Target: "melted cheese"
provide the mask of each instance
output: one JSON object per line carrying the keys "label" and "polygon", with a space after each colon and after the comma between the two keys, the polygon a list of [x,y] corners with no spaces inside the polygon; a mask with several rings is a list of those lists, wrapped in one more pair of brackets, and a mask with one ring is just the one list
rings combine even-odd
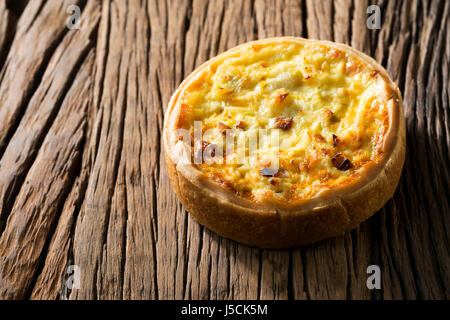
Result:
{"label": "melted cheese", "polygon": [[[382,93],[387,87],[382,77],[356,56],[321,44],[281,42],[268,44],[250,44],[214,60],[203,69],[200,75],[188,85],[179,98],[180,108],[177,123],[179,128],[188,129],[194,136],[194,121],[202,121],[202,140],[215,146],[226,154],[225,162],[217,153],[207,162],[196,164],[197,168],[211,178],[242,197],[257,202],[269,197],[290,201],[315,197],[323,190],[329,190],[360,178],[366,166],[380,161],[383,153],[383,142],[389,126],[389,113]],[[272,176],[265,174],[262,169],[273,166],[274,155],[280,169]],[[256,145],[250,145],[246,140],[250,141],[261,132],[267,132],[268,136],[260,135]],[[268,135],[275,130],[278,134],[278,144]],[[230,141],[226,141],[224,132],[228,127],[231,135]],[[277,128],[276,123],[286,118],[283,128]],[[339,168],[339,164],[344,158],[350,165]],[[231,153],[224,149],[231,144],[235,147]]]}

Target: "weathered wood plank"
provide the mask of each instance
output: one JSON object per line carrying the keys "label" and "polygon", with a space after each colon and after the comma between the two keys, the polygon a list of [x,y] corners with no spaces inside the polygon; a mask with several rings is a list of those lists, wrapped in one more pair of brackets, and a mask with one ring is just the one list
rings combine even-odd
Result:
{"label": "weathered wood plank", "polygon": [[[38,270],[40,260],[50,238],[53,226],[76,175],[81,155],[81,148],[85,132],[87,99],[89,95],[89,79],[92,60],[91,54],[78,73],[73,85],[69,91],[60,111],[48,133],[17,197],[5,229],[0,239],[0,295],[2,299],[24,299]],[[83,101],[80,106],[72,101]],[[58,248],[62,244],[58,243]]]}
{"label": "weathered wood plank", "polygon": [[[172,93],[183,79],[184,75],[184,70],[197,56],[192,52],[190,56],[184,54],[185,48],[192,44],[184,40],[184,35],[190,22],[190,12],[200,9],[199,14],[205,14],[206,2],[195,2],[196,9],[191,8],[188,1],[171,1],[167,3],[154,1],[148,3],[147,11],[150,17],[151,39],[149,57],[149,82],[151,86],[149,106],[149,114],[153,114],[150,122],[153,123],[152,130],[156,130],[150,142],[153,146],[154,154],[153,189],[152,197],[156,199],[153,236],[156,246],[155,266],[156,278],[155,285],[157,289],[154,294],[160,299],[183,299],[186,293],[188,262],[190,258],[188,254],[187,229],[188,221],[185,213],[172,191],[166,169],[160,140],[163,120],[163,113]],[[166,13],[175,10],[170,16]],[[200,28],[193,32],[201,32]]]}
{"label": "weathered wood plank", "polygon": [[[82,120],[72,119],[86,105],[84,101],[86,97],[84,83],[90,75],[91,61],[83,64],[87,54],[92,47],[92,43],[89,38],[95,28],[98,17],[94,3],[87,8],[86,25],[85,33],[68,34],[50,60],[47,71],[43,75],[42,81],[29,103],[21,122],[6,149],[0,162],[0,189],[9,191],[2,193],[2,208],[12,208],[6,227],[0,239],[0,248],[2,259],[0,266],[0,276],[3,280],[0,284],[2,295],[9,298],[23,298],[33,278],[39,263],[46,256],[43,247],[51,236],[53,222],[59,214],[60,206],[57,201],[63,200],[67,189],[70,185],[76,162],[71,166],[63,166],[57,161],[63,161],[59,157],[67,159],[80,156],[79,141],[75,140],[72,145],[59,136],[70,137],[71,131],[54,132],[54,126],[64,126],[64,122],[72,120],[79,124],[79,128],[66,127],[67,130],[80,130],[84,133],[85,114],[81,112]],[[64,182],[58,190],[45,190],[44,177],[56,185],[61,178]],[[49,153],[43,160],[40,152],[50,143],[55,153],[53,159]],[[76,100],[81,99],[81,103],[68,102],[66,94],[71,94],[70,99]],[[42,214],[42,226],[35,223]],[[13,247],[22,249],[13,251],[10,242],[16,243]],[[46,197],[52,202],[48,203],[42,200]],[[14,282],[15,289],[11,287],[12,278]],[[52,171],[54,175],[44,176]],[[40,168],[35,169],[39,160]],[[74,90],[72,86],[74,82],[77,86]],[[16,225],[14,221],[22,221]],[[15,238],[18,234],[23,237]],[[54,137],[48,142],[49,137]]]}
{"label": "weathered wood plank", "polygon": [[320,40],[333,40],[333,2],[330,0],[318,1],[310,0],[306,0],[307,16],[307,33],[308,38]]}
{"label": "weathered wood plank", "polygon": [[43,72],[56,46],[68,30],[65,26],[67,15],[65,10],[70,3],[76,4],[80,1],[70,1],[48,2],[37,0],[30,3],[25,9],[22,19],[18,22],[16,35],[2,70],[0,90],[0,141],[0,155],[2,154],[19,121],[29,99],[35,88],[39,84]]}
{"label": "weathered wood plank", "polygon": [[1,0],[0,3],[0,71],[2,68],[5,60],[10,48],[11,44],[16,32],[17,22],[23,11],[25,7],[28,4],[28,0]]}
{"label": "weathered wood plank", "polygon": [[[66,92],[78,70],[92,44],[90,37],[96,27],[98,20],[95,7],[91,5],[88,9],[89,14],[85,17],[87,22],[83,32],[69,34],[64,38],[46,66],[46,71],[43,75],[38,87],[29,102],[15,133],[11,138],[0,160],[0,219],[4,221],[0,226],[1,231],[17,192],[23,182],[24,176],[32,163],[35,156],[49,127],[54,120]],[[2,109],[7,113],[10,105],[4,104]],[[14,93],[8,90],[7,95],[13,100]]]}
{"label": "weathered wood plank", "polygon": [[[120,246],[117,250],[111,250],[107,247],[108,227],[113,206],[118,203],[113,198],[119,175],[119,166],[123,144],[124,120],[126,111],[127,89],[127,76],[130,62],[131,52],[130,42],[132,39],[127,36],[134,24],[126,19],[129,13],[127,3],[122,1],[112,2],[108,9],[109,29],[104,36],[108,36],[108,51],[104,61],[98,61],[105,64],[105,68],[97,67],[97,70],[104,69],[104,78],[99,112],[101,127],[98,134],[97,154],[92,167],[83,205],[78,216],[75,230],[73,247],[74,263],[82,268],[81,279],[82,290],[76,290],[72,292],[72,296],[82,299],[89,299],[107,296],[104,290],[107,286],[102,276],[104,255],[110,253],[116,260],[121,252]],[[111,270],[104,279],[112,279],[115,270]],[[110,297],[116,296],[118,290],[110,293]]]}
{"label": "weathered wood plank", "polygon": [[18,18],[8,9],[6,4],[6,0],[2,0],[0,3],[0,70],[3,65],[5,59],[15,31],[15,25]]}

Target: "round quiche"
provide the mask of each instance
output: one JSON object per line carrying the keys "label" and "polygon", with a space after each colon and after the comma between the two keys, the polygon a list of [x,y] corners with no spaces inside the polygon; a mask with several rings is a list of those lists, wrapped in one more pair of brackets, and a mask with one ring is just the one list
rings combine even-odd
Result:
{"label": "round quiche", "polygon": [[236,47],[206,62],[185,79],[171,98],[165,116],[163,140],[167,165],[172,184],[180,200],[189,213],[201,224],[223,236],[246,244],[266,248],[280,248],[304,245],[342,234],[354,228],[384,206],[396,189],[405,159],[405,123],[400,92],[383,67],[364,54],[343,44],[290,37],[281,37],[250,42]]}

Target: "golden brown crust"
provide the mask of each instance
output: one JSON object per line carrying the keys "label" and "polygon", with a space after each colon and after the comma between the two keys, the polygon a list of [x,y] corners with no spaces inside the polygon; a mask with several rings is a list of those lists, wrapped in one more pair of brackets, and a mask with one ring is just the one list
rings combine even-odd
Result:
{"label": "golden brown crust", "polygon": [[[219,188],[203,177],[189,165],[177,165],[170,154],[171,148],[168,137],[171,126],[170,118],[174,118],[172,113],[177,101],[180,89],[173,96],[166,114],[164,137],[165,156],[171,180],[178,197],[191,215],[201,224],[223,236],[247,244],[267,248],[277,248],[299,246],[342,234],[356,227],[378,210],[391,198],[397,186],[403,166],[405,154],[405,123],[403,115],[401,95],[397,87],[390,79],[386,71],[371,58],[347,46],[324,41],[319,43],[351,52],[378,71],[388,85],[392,95],[390,110],[390,129],[384,141],[385,160],[367,174],[367,178],[355,185],[337,192],[331,192],[306,203],[281,206],[273,205],[254,206],[244,202],[235,195]],[[253,42],[256,44],[271,41],[311,41],[297,38],[276,38]],[[180,87],[195,76],[195,71]]]}

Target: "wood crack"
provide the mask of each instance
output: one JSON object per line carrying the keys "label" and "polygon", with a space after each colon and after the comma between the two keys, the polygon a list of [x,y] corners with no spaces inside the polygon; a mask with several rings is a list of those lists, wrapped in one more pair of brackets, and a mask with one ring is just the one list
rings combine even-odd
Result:
{"label": "wood crack", "polygon": [[16,31],[17,23],[28,1],[29,0],[18,0],[14,1],[8,0],[2,0],[0,3],[0,69],[1,70],[3,66],[13,41]]}

